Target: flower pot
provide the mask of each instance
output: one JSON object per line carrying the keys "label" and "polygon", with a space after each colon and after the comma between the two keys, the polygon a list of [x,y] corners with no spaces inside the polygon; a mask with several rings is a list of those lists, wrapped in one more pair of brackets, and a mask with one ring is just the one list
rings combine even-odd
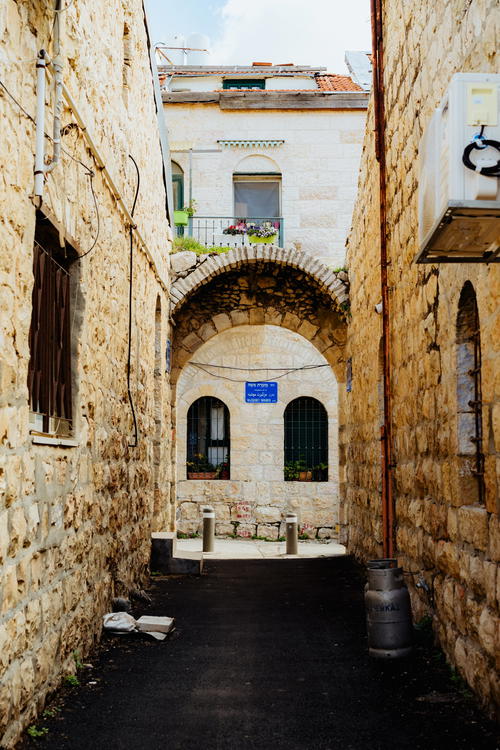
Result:
{"label": "flower pot", "polygon": [[187,472],[187,478],[191,480],[191,479],[200,480],[211,480],[216,478],[216,472],[215,471],[211,472]]}
{"label": "flower pot", "polygon": [[277,234],[273,235],[269,237],[261,237],[254,235],[248,234],[248,241],[252,244],[271,244],[275,242]]}
{"label": "flower pot", "polygon": [[307,471],[300,471],[298,477],[298,481],[312,481],[312,471],[305,470]]}
{"label": "flower pot", "polygon": [[188,222],[189,215],[187,211],[177,210],[174,213],[174,224],[177,226],[187,226]]}

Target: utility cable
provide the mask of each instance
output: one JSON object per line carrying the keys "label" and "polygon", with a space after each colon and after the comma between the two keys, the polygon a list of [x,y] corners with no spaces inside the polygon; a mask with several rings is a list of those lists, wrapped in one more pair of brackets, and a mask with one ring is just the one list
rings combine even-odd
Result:
{"label": "utility cable", "polygon": [[[292,373],[300,371],[326,367],[331,367],[327,364],[322,364],[320,365],[311,365],[295,368],[255,368],[255,370],[251,368],[226,368],[229,369],[255,371],[269,371],[278,370],[282,372],[282,374],[273,376],[272,378],[267,378],[258,382],[272,382],[280,379]],[[207,367],[225,367],[218,365],[204,365],[201,363],[188,362],[190,364],[209,375],[215,378],[237,383],[244,383],[249,381],[229,377],[224,375],[214,373],[207,369]]]}
{"label": "utility cable", "polygon": [[195,366],[216,367],[222,369],[226,369],[244,371],[281,371],[285,370],[290,371],[313,369],[324,367],[330,367],[328,363],[315,365],[306,365],[298,367],[280,367],[276,368],[270,367],[247,367],[225,366],[224,365],[192,361],[188,363]]}
{"label": "utility cable", "polygon": [[[127,369],[127,383],[128,397],[133,419],[134,429],[134,443],[129,442],[129,447],[137,447],[138,443],[138,428],[134,404],[130,386],[131,366],[131,347],[132,325],[133,280],[133,227],[131,224],[129,228],[130,246],[129,285],[129,308],[128,331],[128,346]],[[131,216],[133,217],[135,209],[140,186],[140,174],[137,162],[129,153],[129,157],[132,161],[136,169],[137,177],[137,182],[133,205],[131,211]]]}
{"label": "utility cable", "polygon": [[[73,161],[85,169],[87,175],[90,179],[90,186],[96,213],[97,227],[96,236],[90,248],[76,259],[74,260],[79,260],[86,256],[93,250],[97,243],[100,232],[100,218],[97,201],[93,184],[93,180],[95,173],[89,166],[70,153],[68,150],[61,145],[61,151]],[[2,81],[0,79],[0,85],[2,88],[10,98],[29,120],[34,124],[36,124],[35,118],[27,111],[13,95]],[[53,143],[53,139],[49,134],[45,133],[45,137]]]}

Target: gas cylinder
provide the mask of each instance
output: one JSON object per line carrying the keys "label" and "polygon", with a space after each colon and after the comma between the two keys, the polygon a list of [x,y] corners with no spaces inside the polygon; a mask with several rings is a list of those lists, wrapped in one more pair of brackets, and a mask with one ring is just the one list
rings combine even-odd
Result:
{"label": "gas cylinder", "polygon": [[371,657],[391,659],[407,656],[412,651],[412,625],[411,606],[409,593],[404,582],[402,568],[397,566],[397,560],[393,558],[373,560],[368,562],[368,582],[365,588],[365,604],[366,610],[369,653]]}

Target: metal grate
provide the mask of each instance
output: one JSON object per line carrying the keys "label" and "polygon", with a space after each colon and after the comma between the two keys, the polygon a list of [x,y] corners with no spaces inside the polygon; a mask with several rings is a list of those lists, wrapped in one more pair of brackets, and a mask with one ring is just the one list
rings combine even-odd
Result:
{"label": "metal grate", "polygon": [[299,397],[288,404],[284,416],[284,478],[288,481],[328,481],[328,420],[325,408],[318,400],[310,397]]}
{"label": "metal grate", "polygon": [[202,397],[193,403],[188,410],[187,421],[187,479],[230,479],[230,421],[228,407],[220,400],[213,397]]}

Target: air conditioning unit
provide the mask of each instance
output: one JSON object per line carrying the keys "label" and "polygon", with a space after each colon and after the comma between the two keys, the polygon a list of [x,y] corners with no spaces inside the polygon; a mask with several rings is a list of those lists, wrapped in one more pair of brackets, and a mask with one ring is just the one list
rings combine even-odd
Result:
{"label": "air conditioning unit", "polygon": [[[466,262],[500,262],[500,74],[455,74],[440,106],[436,109],[422,138],[419,150],[419,252],[415,260],[419,263]],[[469,166],[464,165],[464,152]]]}

